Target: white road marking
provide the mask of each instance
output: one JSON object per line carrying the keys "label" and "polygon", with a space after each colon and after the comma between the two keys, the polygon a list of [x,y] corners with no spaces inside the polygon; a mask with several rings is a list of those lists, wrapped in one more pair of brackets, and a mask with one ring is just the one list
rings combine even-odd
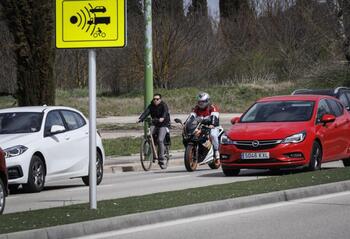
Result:
{"label": "white road marking", "polygon": [[89,188],[90,187],[82,186],[80,187],[79,187],[71,189],[64,189],[61,191],[70,192],[75,191],[88,190]]}
{"label": "white road marking", "polygon": [[157,229],[172,226],[207,220],[210,220],[223,217],[242,214],[259,211],[263,210],[292,205],[296,205],[300,203],[320,200],[332,198],[334,197],[350,195],[350,192],[342,192],[340,193],[330,194],[321,196],[313,197],[291,201],[277,203],[259,206],[248,208],[240,209],[226,212],[194,217],[172,221],[154,224],[142,226],[120,230],[102,233],[86,236],[75,238],[73,239],[102,239],[107,237],[110,238],[116,236],[124,235],[139,232]]}
{"label": "white road marking", "polygon": [[15,196],[9,195],[8,199],[14,199],[19,198],[19,196]]}
{"label": "white road marking", "polygon": [[183,175],[179,176],[168,177],[160,178],[152,179],[149,181],[159,181],[175,179],[189,177],[191,177],[191,175]]}
{"label": "white road marking", "polygon": [[[64,189],[61,191],[69,192],[83,190],[81,189],[86,190],[87,190],[90,188],[87,186],[83,186],[79,187],[71,189]],[[101,185],[97,186],[97,190],[101,189],[102,188],[111,187],[116,185],[111,184],[107,184],[105,185]]]}
{"label": "white road marking", "polygon": [[111,187],[118,186],[114,184],[107,184],[105,185],[100,185],[96,188],[98,189],[101,188]]}

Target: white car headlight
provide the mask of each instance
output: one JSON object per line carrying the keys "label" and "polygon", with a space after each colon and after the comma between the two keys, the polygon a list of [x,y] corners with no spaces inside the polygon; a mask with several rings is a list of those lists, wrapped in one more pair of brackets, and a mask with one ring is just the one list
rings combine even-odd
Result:
{"label": "white car headlight", "polygon": [[220,144],[226,145],[235,144],[235,141],[232,141],[232,140],[228,138],[228,136],[224,134],[225,135],[222,135],[220,140]]}
{"label": "white car headlight", "polygon": [[11,147],[4,150],[5,154],[5,158],[15,157],[20,155],[24,153],[28,148],[22,145],[16,145],[18,146]]}
{"label": "white car headlight", "polygon": [[285,144],[288,143],[299,143],[303,141],[306,137],[306,133],[307,132],[303,131],[297,134],[295,134],[286,138],[281,142]]}

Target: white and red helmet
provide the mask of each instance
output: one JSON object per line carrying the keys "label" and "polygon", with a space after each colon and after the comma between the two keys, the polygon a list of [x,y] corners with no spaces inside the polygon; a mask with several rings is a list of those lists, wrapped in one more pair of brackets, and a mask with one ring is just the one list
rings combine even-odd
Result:
{"label": "white and red helmet", "polygon": [[210,98],[209,94],[205,92],[202,92],[198,94],[197,99],[197,106],[201,109],[203,109],[207,107],[210,103]]}

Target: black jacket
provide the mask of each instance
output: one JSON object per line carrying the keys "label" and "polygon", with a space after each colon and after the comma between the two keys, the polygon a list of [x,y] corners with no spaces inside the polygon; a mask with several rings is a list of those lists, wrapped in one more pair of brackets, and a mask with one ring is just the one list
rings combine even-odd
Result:
{"label": "black jacket", "polygon": [[[148,117],[146,116],[151,115],[152,121],[152,125],[153,125],[157,127],[170,127],[170,115],[169,113],[167,104],[164,102],[162,101],[158,104],[160,105],[155,105],[152,101],[151,103],[141,115],[139,118],[140,121],[143,121]],[[163,122],[159,122],[158,119],[160,118],[164,118],[164,120]]]}

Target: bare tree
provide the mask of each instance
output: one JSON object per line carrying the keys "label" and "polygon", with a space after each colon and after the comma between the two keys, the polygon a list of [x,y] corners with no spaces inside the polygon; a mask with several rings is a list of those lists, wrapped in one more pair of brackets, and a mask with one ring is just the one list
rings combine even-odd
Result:
{"label": "bare tree", "polygon": [[[2,34],[0,34],[0,91],[0,95],[14,95],[16,91],[16,61],[15,56],[13,50],[14,40],[5,22],[2,20],[0,23],[0,27]],[[1,15],[0,18],[1,20]]]}
{"label": "bare tree", "polygon": [[6,18],[5,19],[14,38],[17,67],[17,96],[19,105],[31,105],[54,104],[55,100],[55,86],[53,72],[53,62],[54,58],[53,41],[53,28],[54,30],[53,17],[54,1],[40,0],[1,0],[2,10]]}
{"label": "bare tree", "polygon": [[350,5],[349,0],[327,0],[328,5],[330,10],[336,17],[337,24],[336,25],[336,30],[338,38],[340,38],[342,42],[343,48],[342,46],[343,53],[347,61],[350,63],[350,9]]}

